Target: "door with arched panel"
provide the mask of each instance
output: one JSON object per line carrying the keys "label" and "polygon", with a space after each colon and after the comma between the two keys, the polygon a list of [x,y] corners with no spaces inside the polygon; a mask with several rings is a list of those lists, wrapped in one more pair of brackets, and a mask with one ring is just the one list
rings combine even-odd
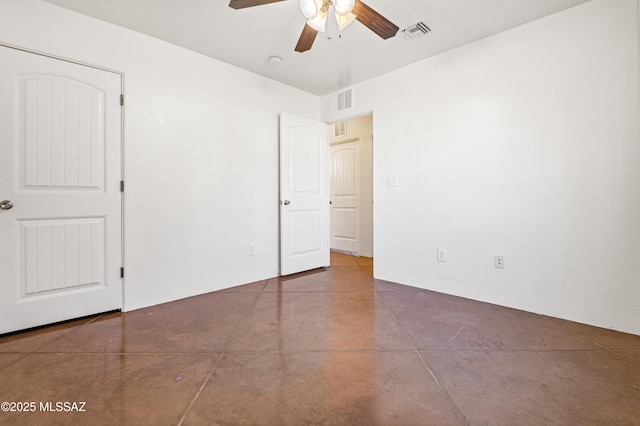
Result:
{"label": "door with arched panel", "polygon": [[122,84],[120,74],[7,47],[0,47],[0,199],[8,202],[0,212],[0,272],[0,334],[122,308],[122,196],[120,191],[122,138],[120,97]]}

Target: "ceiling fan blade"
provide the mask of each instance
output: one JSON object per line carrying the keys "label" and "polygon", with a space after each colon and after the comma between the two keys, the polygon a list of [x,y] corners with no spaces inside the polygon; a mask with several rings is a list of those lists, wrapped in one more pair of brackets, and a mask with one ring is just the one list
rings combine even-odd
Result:
{"label": "ceiling fan blade", "polygon": [[391,22],[361,1],[356,1],[355,5],[352,12],[356,15],[356,19],[383,39],[387,39],[395,36],[399,29],[400,28]]}
{"label": "ceiling fan blade", "polygon": [[277,2],[284,0],[231,0],[228,6],[235,9],[239,9],[262,5]]}
{"label": "ceiling fan blade", "polygon": [[307,24],[305,23],[303,30],[294,51],[300,52],[304,52],[310,50],[313,44],[318,32]]}

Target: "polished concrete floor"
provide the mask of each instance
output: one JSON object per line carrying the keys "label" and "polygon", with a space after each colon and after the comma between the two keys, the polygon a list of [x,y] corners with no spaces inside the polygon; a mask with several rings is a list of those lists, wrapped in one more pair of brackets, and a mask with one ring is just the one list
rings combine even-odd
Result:
{"label": "polished concrete floor", "polygon": [[0,412],[0,424],[178,425],[640,425],[640,337],[371,279],[371,260],[333,253],[331,269],[260,282],[123,314],[110,314],[0,338],[0,401],[15,402],[9,408],[31,410]]}

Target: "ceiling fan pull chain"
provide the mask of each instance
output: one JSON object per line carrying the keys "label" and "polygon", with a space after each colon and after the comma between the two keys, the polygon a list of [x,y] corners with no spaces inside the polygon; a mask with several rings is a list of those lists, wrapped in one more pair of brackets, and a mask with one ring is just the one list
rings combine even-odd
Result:
{"label": "ceiling fan pull chain", "polygon": [[336,28],[337,21],[336,23],[335,20],[335,13],[333,4],[331,4],[327,12],[327,26],[328,26],[326,31],[327,35],[327,39],[331,40],[333,38],[334,28]]}

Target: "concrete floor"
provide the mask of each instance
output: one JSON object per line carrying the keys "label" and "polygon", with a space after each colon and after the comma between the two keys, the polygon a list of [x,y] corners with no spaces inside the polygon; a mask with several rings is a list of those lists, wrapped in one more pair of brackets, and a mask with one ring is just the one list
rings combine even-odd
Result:
{"label": "concrete floor", "polygon": [[0,401],[14,401],[12,409],[36,410],[0,412],[0,424],[251,425],[640,425],[640,337],[372,279],[372,260],[332,252],[332,268],[285,278],[277,278],[122,314],[112,313],[0,338]]}

